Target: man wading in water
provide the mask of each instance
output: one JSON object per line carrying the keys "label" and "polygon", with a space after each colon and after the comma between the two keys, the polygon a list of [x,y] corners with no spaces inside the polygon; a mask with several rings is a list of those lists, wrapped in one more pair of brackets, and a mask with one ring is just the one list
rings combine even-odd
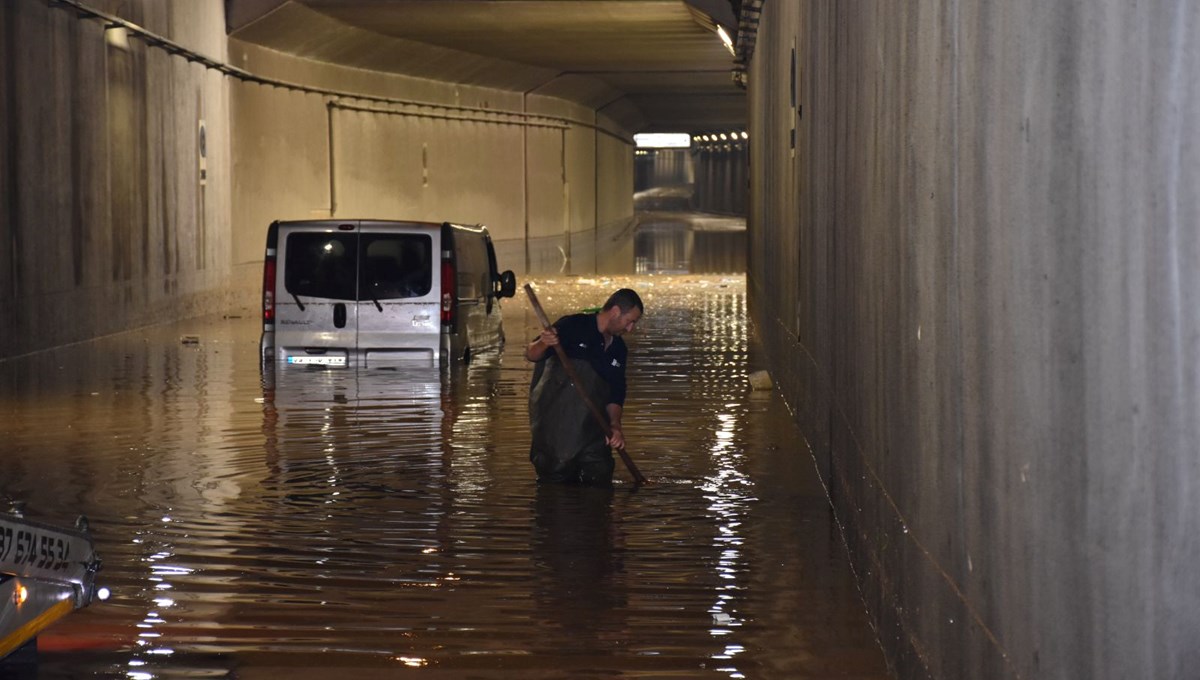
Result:
{"label": "man wading in water", "polygon": [[[631,331],[644,313],[643,303],[637,293],[630,289],[621,289],[612,294],[598,313],[563,316],[526,348],[525,358],[537,364],[532,378],[529,404],[532,439],[530,458],[537,472],[539,481],[607,485],[612,483],[614,463],[610,446],[623,449],[625,445],[621,422],[626,390],[625,372],[627,349],[621,336]],[[584,392],[597,404],[602,404],[613,434],[608,438],[568,379],[553,348],[556,344],[561,346],[574,368]]]}

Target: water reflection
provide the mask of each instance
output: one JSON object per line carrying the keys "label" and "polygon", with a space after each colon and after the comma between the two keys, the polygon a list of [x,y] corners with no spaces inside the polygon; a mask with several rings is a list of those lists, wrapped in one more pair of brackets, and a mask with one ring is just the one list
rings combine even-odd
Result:
{"label": "water reflection", "polygon": [[35,518],[68,522],[80,511],[89,515],[114,599],[68,617],[44,635],[40,678],[325,677],[350,671],[357,677],[391,677],[399,668],[438,677],[553,678],[568,676],[822,678],[852,671],[862,678],[886,677],[839,545],[831,542],[827,505],[784,406],[769,393],[750,393],[745,382],[752,356],[743,279],[715,277],[638,277],[620,280],[563,278],[535,282],[551,317],[597,306],[618,286],[639,289],[649,312],[630,343],[630,380],[626,432],[635,461],[656,484],[635,490],[620,466],[613,489],[538,486],[528,460],[527,399],[530,367],[519,355],[538,324],[520,297],[505,306],[506,350],[452,370],[259,370],[255,319],[209,319],[119,336],[0,364],[0,439],[5,467],[0,495],[26,500]]}
{"label": "water reflection", "polygon": [[605,647],[600,633],[605,629],[619,630],[625,627],[619,616],[627,602],[623,576],[624,541],[613,515],[613,489],[546,484],[537,486],[534,507],[535,526],[531,545],[535,569],[533,577],[538,583],[535,595],[543,610],[558,613],[554,623],[570,645],[563,653],[599,653]]}
{"label": "water reflection", "polygon": [[683,274],[742,273],[746,271],[746,227],[744,218],[678,211],[644,211],[638,213],[634,242],[634,272],[641,274]]}

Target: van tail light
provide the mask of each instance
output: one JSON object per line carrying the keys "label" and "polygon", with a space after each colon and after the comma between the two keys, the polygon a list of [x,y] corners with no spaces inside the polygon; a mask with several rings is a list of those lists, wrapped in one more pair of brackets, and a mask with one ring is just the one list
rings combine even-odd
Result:
{"label": "van tail light", "polygon": [[455,322],[455,304],[456,274],[453,262],[448,259],[443,259],[441,271],[441,321],[444,326],[452,327]]}
{"label": "van tail light", "polygon": [[275,293],[276,271],[276,260],[274,252],[269,252],[264,260],[263,279],[263,320],[264,324],[273,324],[275,316]]}

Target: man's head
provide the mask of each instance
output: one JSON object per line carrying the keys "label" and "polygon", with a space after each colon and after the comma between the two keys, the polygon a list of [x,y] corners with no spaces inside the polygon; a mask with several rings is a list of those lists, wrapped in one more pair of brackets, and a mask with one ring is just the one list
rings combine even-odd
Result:
{"label": "man's head", "polygon": [[605,303],[600,313],[600,330],[608,335],[620,336],[633,330],[634,326],[642,316],[644,309],[642,301],[635,291],[625,288],[614,292]]}

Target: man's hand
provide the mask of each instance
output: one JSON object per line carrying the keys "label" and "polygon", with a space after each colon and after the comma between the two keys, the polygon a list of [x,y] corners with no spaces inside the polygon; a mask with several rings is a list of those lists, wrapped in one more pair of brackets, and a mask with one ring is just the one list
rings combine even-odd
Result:
{"label": "man's hand", "polygon": [[618,427],[613,427],[611,430],[611,436],[607,437],[606,440],[607,444],[612,447],[618,449],[625,449],[625,441],[622,430]]}
{"label": "man's hand", "polygon": [[543,330],[536,339],[527,346],[525,356],[528,361],[535,362],[539,361],[545,357],[548,351],[560,343],[556,330],[553,326]]}
{"label": "man's hand", "polygon": [[623,410],[623,406],[616,404],[607,404],[606,409],[610,425],[611,434],[606,438],[606,442],[611,446],[617,449],[624,449],[626,444],[621,425]]}

